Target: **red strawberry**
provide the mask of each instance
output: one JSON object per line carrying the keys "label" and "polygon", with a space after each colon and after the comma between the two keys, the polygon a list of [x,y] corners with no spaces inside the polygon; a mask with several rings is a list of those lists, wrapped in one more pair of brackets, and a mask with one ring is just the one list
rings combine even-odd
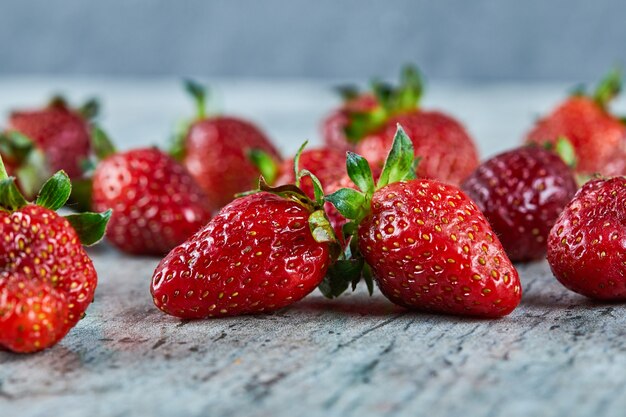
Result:
{"label": "red strawberry", "polygon": [[350,122],[350,115],[354,113],[366,113],[376,108],[377,104],[376,97],[370,93],[361,93],[351,88],[340,89],[344,102],[341,107],[335,110],[325,117],[321,124],[322,137],[327,147],[342,151],[353,150],[354,144],[346,135],[346,130]]}
{"label": "red strawberry", "polygon": [[0,137],[0,142],[5,143],[0,148],[0,152],[5,159],[14,161],[17,166],[26,168],[17,172],[19,184],[31,197],[51,173],[60,170],[65,170],[71,179],[81,178],[83,171],[81,164],[89,158],[91,146],[90,131],[90,119],[94,117],[97,111],[97,103],[93,100],[86,103],[82,108],[77,110],[70,108],[62,98],[56,98],[45,108],[27,111],[15,111],[10,115],[6,133]]}
{"label": "red strawberry", "polygon": [[400,128],[376,188],[369,168],[363,158],[353,154],[348,159],[348,172],[363,193],[347,188],[325,197],[357,225],[358,247],[382,293],[395,303],[410,308],[426,311],[488,317],[499,317],[510,313],[520,302],[521,288],[518,274],[484,216],[467,196],[456,187],[429,179],[411,180],[414,151],[410,140]]}
{"label": "red strawberry", "polygon": [[219,317],[272,311],[296,302],[315,289],[321,282],[331,261],[328,231],[330,227],[324,217],[320,202],[314,205],[294,186],[278,187],[281,195],[262,192],[239,198],[223,208],[208,224],[188,241],[177,247],[164,258],[155,271],[151,289],[155,305],[168,314],[183,318]]}
{"label": "red strawberry", "polygon": [[134,254],[159,255],[166,253],[186,240],[209,221],[211,214],[207,196],[182,165],[158,149],[151,148],[133,150],[123,153],[115,153],[98,164],[93,176],[93,205],[97,210],[114,209],[107,235],[108,240],[123,251]]}
{"label": "red strawberry", "polygon": [[[307,170],[316,176],[324,187],[341,179],[345,174],[345,153],[327,147],[325,148],[302,150],[299,151],[298,169],[303,169]],[[290,184],[296,183],[294,164],[294,158],[284,161],[277,171],[281,173],[275,183],[279,185]],[[301,179],[300,186],[307,196],[314,199],[314,190],[313,183],[310,177],[305,177]]]}
{"label": "red strawberry", "polygon": [[212,210],[216,210],[222,207],[232,200],[235,194],[246,191],[253,188],[260,173],[258,169],[250,160],[249,153],[254,150],[262,151],[271,156],[275,161],[280,161],[280,155],[266,135],[250,122],[233,117],[221,116],[206,117],[205,112],[205,92],[202,87],[194,83],[188,82],[187,88],[197,101],[198,105],[198,116],[181,138],[174,153],[208,195]]}
{"label": "red strawberry", "polygon": [[93,298],[97,282],[97,275],[91,260],[80,244],[94,244],[102,237],[110,212],[100,214],[86,213],[63,217],[54,212],[65,203],[71,191],[70,180],[62,170],[45,183],[35,204],[26,202],[15,186],[13,177],[8,179],[0,158],[0,256],[0,347],[17,352],[32,352],[47,348],[58,342],[82,317]]}
{"label": "red strawberry", "polygon": [[626,126],[606,109],[610,100],[617,95],[621,88],[621,81],[618,73],[611,73],[601,83],[593,96],[576,95],[569,98],[555,109],[552,113],[537,122],[525,139],[526,143],[542,144],[546,143],[555,143],[559,137],[566,137],[572,144],[577,155],[578,163],[575,171],[585,177],[598,173],[602,175],[610,176],[626,174]]}
{"label": "red strawberry", "polygon": [[626,217],[626,177],[616,177],[609,179],[596,179],[585,184],[577,193],[561,214],[550,232],[548,242],[548,261],[555,276],[562,284],[571,290],[591,298],[603,300],[626,300],[626,257],[623,221]]}
{"label": "red strawberry", "polygon": [[524,147],[500,154],[481,164],[464,182],[462,188],[486,216],[512,261],[526,261],[543,258],[546,252],[548,233],[561,212],[576,192],[577,187],[573,174],[565,162],[554,153],[539,147]]}

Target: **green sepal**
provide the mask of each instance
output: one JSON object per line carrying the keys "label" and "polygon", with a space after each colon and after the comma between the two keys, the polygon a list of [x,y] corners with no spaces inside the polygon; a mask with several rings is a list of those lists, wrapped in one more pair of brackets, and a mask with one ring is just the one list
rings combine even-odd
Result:
{"label": "green sepal", "polygon": [[312,235],[316,242],[323,243],[336,242],[336,238],[332,227],[328,219],[325,214],[324,210],[320,209],[321,210],[317,210],[310,214],[308,221],[309,225]]}
{"label": "green sepal", "polygon": [[324,296],[331,299],[339,296],[344,292],[352,285],[360,280],[364,262],[362,258],[356,258],[354,259],[339,259],[329,267],[325,277],[318,287]]}
{"label": "green sepal", "polygon": [[563,161],[569,167],[573,169],[577,166],[577,157],[575,149],[570,140],[564,136],[560,136],[556,141],[554,145],[554,151]]}
{"label": "green sepal", "polygon": [[117,152],[116,149],[107,133],[98,125],[94,125],[92,129],[92,145],[94,152],[96,156],[99,160],[103,160]]}
{"label": "green sepal", "polygon": [[248,192],[240,193],[236,196],[242,196],[254,194],[261,191],[275,194],[300,204],[312,210],[316,209],[321,207],[314,207],[314,203],[310,199],[300,188],[293,184],[280,185],[275,187],[268,184],[261,175],[259,178],[259,183],[257,189]]}
{"label": "green sepal", "polygon": [[195,102],[196,106],[196,117],[198,120],[206,118],[206,106],[208,94],[208,89],[200,83],[190,79],[186,79],[188,80],[184,80],[184,86],[186,91],[191,95]]}
{"label": "green sepal", "polygon": [[48,102],[48,107],[52,107],[67,108],[69,107],[68,102],[65,96],[57,93],[57,94],[52,95]]}
{"label": "green sepal", "polygon": [[300,187],[299,166],[300,158],[302,153],[307,145],[308,145],[308,141],[305,141],[300,147],[296,153],[293,160],[293,172],[296,183],[296,186]]}
{"label": "green sepal", "polygon": [[346,166],[348,175],[355,185],[365,194],[370,196],[373,195],[375,187],[374,181],[371,169],[366,159],[356,153],[348,151],[346,159]]}
{"label": "green sepal", "polygon": [[92,121],[96,119],[99,114],[101,109],[101,105],[98,99],[94,98],[90,98],[81,105],[77,110],[80,115],[87,121]]}
{"label": "green sepal", "polygon": [[8,173],[4,164],[1,154],[0,155],[0,181],[5,180],[9,178]]}
{"label": "green sepal", "polygon": [[389,184],[403,180],[410,179],[415,172],[413,168],[414,160],[414,150],[412,142],[403,129],[398,123],[396,133],[393,142],[392,147],[387,157],[380,177],[377,184],[377,190]]}
{"label": "green sepal", "polygon": [[298,174],[296,183],[300,186],[301,179],[304,177],[308,177],[312,180],[314,191],[314,197],[315,201],[318,206],[322,206],[324,202],[324,192],[321,183],[317,177],[312,173],[305,169],[301,169]]}
{"label": "green sepal", "polygon": [[35,204],[49,209],[55,211],[62,207],[67,201],[71,193],[72,186],[69,177],[63,170],[59,171],[46,181],[40,191]]}
{"label": "green sepal", "polygon": [[15,170],[15,176],[19,182],[20,188],[21,190],[28,199],[34,198],[42,186],[51,175],[48,166],[44,152],[34,146]]}
{"label": "green sepal", "polygon": [[192,123],[188,120],[183,120],[178,122],[171,137],[170,142],[169,153],[171,157],[180,162],[183,160],[186,154],[186,140]]}
{"label": "green sepal", "polygon": [[67,206],[73,210],[79,212],[86,212],[92,210],[92,180],[88,178],[73,180],[71,192],[67,205]]}
{"label": "green sepal", "polygon": [[247,151],[249,160],[256,166],[260,173],[265,179],[269,184],[274,184],[278,176],[279,172],[279,166],[272,156],[271,156],[266,152],[258,148],[254,148]]}
{"label": "green sepal", "polygon": [[10,177],[0,180],[0,209],[7,211],[14,211],[19,209],[29,204],[19,190],[15,182],[15,178]]}
{"label": "green sepal", "polygon": [[335,87],[335,91],[340,95],[344,102],[348,102],[355,99],[359,97],[360,91],[358,87],[354,85],[344,85]]}
{"label": "green sepal", "polygon": [[611,100],[613,100],[620,92],[622,88],[622,79],[621,72],[618,68],[614,68],[601,80],[593,94],[593,98],[601,107],[606,109]]}
{"label": "green sepal", "polygon": [[373,295],[374,285],[373,275],[370,266],[366,263],[365,263],[362,270],[362,277],[366,284],[367,289],[370,296]]}
{"label": "green sepal", "polygon": [[325,197],[325,201],[330,202],[339,212],[345,219],[354,220],[357,224],[366,215],[369,210],[368,206],[369,202],[364,194],[356,190],[349,188],[343,188]]}
{"label": "green sepal", "polygon": [[65,217],[71,225],[76,231],[82,244],[86,246],[91,246],[99,242],[104,236],[107,224],[110,219],[113,211],[110,209],[101,213],[95,213],[89,212],[69,215]]}

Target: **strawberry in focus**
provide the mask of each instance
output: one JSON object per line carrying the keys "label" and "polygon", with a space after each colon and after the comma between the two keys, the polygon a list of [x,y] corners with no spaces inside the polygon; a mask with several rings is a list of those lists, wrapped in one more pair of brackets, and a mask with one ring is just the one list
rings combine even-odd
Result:
{"label": "strawberry in focus", "polygon": [[609,179],[597,179],[587,182],[577,193],[561,214],[550,232],[548,243],[548,261],[555,276],[566,288],[593,299],[613,301],[626,301],[626,242],[623,226],[626,215],[626,177],[616,177]]}
{"label": "strawberry in focus", "polygon": [[54,211],[63,205],[69,197],[71,190],[70,180],[64,172],[60,171],[45,183],[35,203],[27,202],[16,187],[14,178],[8,178],[0,157],[0,250],[0,347],[22,353],[39,351],[57,343],[76,325],[93,299],[97,283],[97,275],[92,262],[81,245],[92,245],[102,238],[110,213],[84,213],[61,217]]}
{"label": "strawberry in focus", "polygon": [[174,157],[183,164],[208,196],[213,211],[217,210],[233,200],[236,194],[253,188],[260,172],[249,158],[249,153],[255,150],[262,151],[279,163],[281,157],[269,139],[258,127],[245,120],[229,116],[206,116],[206,91],[202,86],[189,81],[186,85],[187,90],[195,98],[198,110],[197,116],[177,138],[173,152]]}
{"label": "strawberry in focus", "polygon": [[[366,265],[363,272],[367,281],[370,270],[382,293],[393,302],[404,307],[430,312],[487,317],[499,317],[509,314],[521,301],[521,288],[518,274],[485,217],[471,200],[455,186],[428,179],[414,179],[414,152],[411,141],[399,126],[396,137],[379,179],[375,186],[368,162],[356,154],[348,154],[348,173],[361,191],[342,189],[326,197],[345,217],[352,220],[343,230],[353,230],[350,248],[352,258],[362,256]],[[329,287],[342,284],[330,282]]]}
{"label": "strawberry in focus", "polygon": [[472,199],[487,218],[512,261],[527,261],[544,258],[546,252],[548,235],[558,216],[574,195],[577,188],[575,179],[570,168],[558,155],[543,148],[535,147],[524,147],[500,154],[481,164],[465,181],[462,186],[463,191]]}
{"label": "strawberry in focus", "polygon": [[572,143],[578,160],[576,171],[584,180],[598,173],[605,176],[626,175],[626,125],[617,117],[610,113],[608,107],[612,99],[618,95],[621,89],[621,81],[619,72],[612,72],[600,83],[592,97],[579,92],[570,97],[562,103],[547,116],[539,120],[525,138],[526,144],[536,144],[541,146],[547,143],[555,144],[559,138],[565,137]]}

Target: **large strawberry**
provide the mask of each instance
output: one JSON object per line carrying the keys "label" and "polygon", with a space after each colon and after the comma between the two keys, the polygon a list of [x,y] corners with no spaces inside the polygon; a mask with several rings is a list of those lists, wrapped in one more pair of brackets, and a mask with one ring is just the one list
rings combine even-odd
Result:
{"label": "large strawberry", "polygon": [[613,71],[600,83],[593,96],[588,96],[579,91],[559,105],[553,112],[538,121],[525,138],[525,142],[542,145],[546,143],[554,143],[561,137],[566,137],[572,144],[577,155],[578,163],[575,171],[585,178],[597,173],[606,176],[622,175],[626,174],[626,126],[620,119],[609,112],[608,105],[621,89],[620,73]]}
{"label": "large strawberry", "polygon": [[548,261],[555,276],[564,285],[571,290],[591,298],[603,300],[626,300],[626,261],[625,240],[623,224],[626,217],[626,177],[616,177],[609,179],[595,179],[585,184],[577,193],[561,214],[550,232],[548,243]]}
{"label": "large strawberry", "polygon": [[66,203],[71,191],[70,180],[64,172],[60,171],[45,183],[35,203],[28,203],[16,187],[14,178],[8,178],[0,157],[0,347],[17,352],[33,352],[49,347],[61,340],[82,317],[93,299],[97,281],[97,274],[91,261],[81,244],[89,245],[101,240],[111,211],[100,214],[86,213],[62,217],[54,211]]}
{"label": "large strawberry", "polygon": [[[498,155],[481,164],[463,183],[462,188],[488,219],[512,261],[526,261],[543,258],[546,253],[548,233],[561,212],[575,194],[577,188],[575,179],[570,168],[558,155],[543,148],[533,146],[515,149]],[[567,141],[561,141],[559,147],[567,146]]]}
{"label": "large strawberry", "polygon": [[342,189],[326,197],[345,217],[354,220],[343,229],[354,231],[350,249],[353,258],[358,248],[383,294],[396,304],[425,311],[488,317],[499,317],[510,313],[519,303],[521,296],[519,276],[485,217],[471,200],[459,188],[434,180],[413,178],[414,151],[410,140],[400,127],[376,187],[367,161],[353,153],[349,159],[348,172],[361,191]]}
{"label": "large strawberry", "polygon": [[93,207],[97,210],[114,209],[107,235],[108,240],[121,250],[132,254],[155,255],[163,255],[186,240],[209,221],[212,213],[208,198],[201,188],[183,166],[163,152],[155,148],[137,149],[121,153],[109,148],[108,153],[101,153],[102,160],[98,165],[93,175]]}
{"label": "large strawberry", "polygon": [[0,136],[0,155],[13,166],[12,172],[17,178],[19,186],[29,197],[33,196],[46,179],[55,171],[64,170],[72,180],[81,179],[83,171],[82,166],[84,161],[89,159],[91,147],[91,121],[96,115],[98,106],[96,100],[91,100],[78,109],[70,108],[63,98],[55,98],[45,108],[26,111],[14,111],[10,115],[5,133]]}
{"label": "large strawberry", "polygon": [[396,87],[378,82],[372,84],[372,94],[376,97],[372,105],[365,108],[346,108],[343,113],[349,118],[344,130],[348,141],[356,146],[356,152],[366,158],[372,166],[382,167],[388,151],[392,144],[397,124],[401,124],[412,140],[416,156],[422,158],[416,174],[420,177],[437,179],[456,185],[460,184],[463,179],[473,171],[479,162],[477,150],[473,141],[463,126],[450,115],[437,111],[426,111],[417,106],[423,92],[423,82],[418,70],[407,66],[402,73],[400,84]]}
{"label": "large strawberry", "polygon": [[315,289],[322,281],[332,260],[333,232],[321,208],[323,203],[320,186],[317,187],[316,202],[311,201],[300,189],[292,185],[270,188],[261,183],[260,192],[236,199],[225,207],[202,229],[185,243],[172,250],[161,262],[154,272],[151,290],[155,305],[168,314],[182,318],[203,318],[269,312],[294,303]]}
{"label": "large strawberry", "polygon": [[178,137],[173,152],[176,159],[180,160],[208,195],[212,209],[217,210],[232,200],[236,194],[253,188],[260,173],[249,157],[250,152],[258,150],[270,155],[275,161],[280,161],[280,155],[266,135],[256,126],[245,120],[229,116],[206,116],[206,93],[202,86],[192,82],[187,82],[186,87],[196,100],[198,111],[196,118]]}

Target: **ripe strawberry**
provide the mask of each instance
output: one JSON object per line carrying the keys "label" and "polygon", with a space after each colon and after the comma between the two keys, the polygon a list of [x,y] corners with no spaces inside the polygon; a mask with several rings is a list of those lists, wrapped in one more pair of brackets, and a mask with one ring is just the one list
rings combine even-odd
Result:
{"label": "ripe strawberry", "polygon": [[555,276],[562,284],[571,290],[591,298],[603,300],[626,300],[626,253],[624,249],[623,220],[626,216],[626,177],[616,177],[609,179],[598,179],[590,181],[583,186],[561,214],[550,232],[548,240],[548,261]]}
{"label": "ripe strawberry", "polygon": [[47,107],[41,109],[25,111],[15,111],[10,115],[6,132],[0,136],[0,153],[2,157],[16,165],[15,173],[18,178],[18,184],[31,198],[50,174],[59,170],[64,170],[72,180],[82,177],[83,172],[81,164],[89,158],[91,148],[90,127],[91,119],[95,117],[97,110],[97,104],[94,100],[87,102],[81,109],[71,109],[62,98],[54,98]]}
{"label": "ripe strawberry", "polygon": [[571,170],[559,156],[545,149],[537,147],[524,147],[500,154],[481,164],[463,183],[462,188],[487,218],[512,261],[526,261],[543,258],[546,252],[548,234],[558,216],[576,192],[577,186]]}
{"label": "ripe strawberry", "polygon": [[254,150],[259,150],[269,155],[276,161],[280,161],[280,155],[266,135],[250,122],[235,117],[217,116],[206,117],[205,104],[206,93],[202,87],[192,82],[187,82],[187,88],[197,101],[198,113],[196,118],[179,138],[173,154],[187,169],[203,189],[209,198],[212,210],[217,210],[232,200],[235,194],[252,189],[260,173],[258,169],[250,160],[248,154]]}
{"label": "ripe strawberry", "polygon": [[526,137],[525,142],[537,144],[554,143],[561,137],[566,137],[572,144],[577,155],[578,163],[575,171],[584,178],[597,173],[607,176],[626,175],[626,125],[608,111],[609,102],[619,93],[621,86],[620,73],[612,72],[601,83],[592,97],[581,94],[574,95],[562,103],[550,114],[538,121]]}
{"label": "ripe strawberry", "polygon": [[13,178],[8,178],[0,158],[0,256],[0,347],[17,352],[31,352],[44,349],[58,342],[82,318],[87,307],[92,302],[97,282],[97,275],[92,262],[80,244],[95,244],[103,236],[110,212],[100,214],[86,213],[62,217],[56,214],[55,210],[62,206],[70,195],[71,187],[68,176],[62,170],[45,183],[35,203],[28,203],[16,188]]}
{"label": "ripe strawberry", "polygon": [[198,318],[228,316],[272,311],[296,302],[315,289],[324,277],[330,262],[332,232],[321,208],[321,200],[314,204],[298,189],[292,186],[286,186],[270,189],[262,185],[261,189],[273,192],[260,192],[236,199],[225,207],[201,230],[186,242],[172,250],[157,267],[153,277],[151,290],[155,305],[168,314],[182,318]]}
{"label": "ripe strawberry", "polygon": [[[325,147],[316,149],[300,150],[299,153],[298,167],[294,170],[294,164],[295,158],[284,161],[278,169],[280,174],[275,182],[278,185],[291,184],[296,183],[296,179],[295,174],[296,170],[303,169],[307,170],[316,176],[324,187],[342,178],[345,174],[345,153],[331,148]],[[303,177],[299,185],[308,197],[314,198],[314,188],[313,183],[310,177]]]}
{"label": "ripe strawberry", "polygon": [[131,150],[123,153],[114,153],[99,163],[93,175],[93,205],[97,210],[114,209],[107,235],[108,240],[121,250],[133,254],[162,255],[186,240],[209,221],[211,212],[207,196],[182,165],[157,148]]}
{"label": "ripe strawberry", "polygon": [[341,107],[333,111],[323,119],[321,127],[322,137],[326,146],[343,152],[354,149],[354,144],[345,133],[350,123],[350,115],[354,113],[365,113],[375,109],[378,104],[375,96],[370,93],[360,93],[356,90],[352,88],[342,88],[340,91],[344,101]]}
{"label": "ripe strawberry", "polygon": [[486,219],[473,202],[458,188],[435,180],[413,179],[413,149],[410,140],[400,127],[376,188],[367,161],[355,154],[350,155],[348,172],[363,193],[350,189],[340,190],[326,197],[344,216],[353,220],[358,238],[358,248],[372,272],[381,292],[393,302],[406,307],[426,311],[488,317],[498,317],[508,314],[519,304],[521,293],[519,277]]}

